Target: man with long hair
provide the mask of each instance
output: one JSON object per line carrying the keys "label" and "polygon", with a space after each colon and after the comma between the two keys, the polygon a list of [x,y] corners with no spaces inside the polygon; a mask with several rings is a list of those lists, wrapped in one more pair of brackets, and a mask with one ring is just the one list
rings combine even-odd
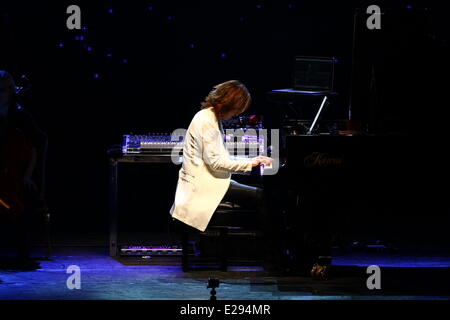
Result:
{"label": "man with long hair", "polygon": [[[247,110],[251,102],[251,97],[247,89],[240,81],[231,80],[215,86],[205,99],[199,112],[197,112],[190,124],[185,137],[183,151],[183,163],[180,171],[174,203],[170,211],[172,217],[187,225],[203,232],[207,227],[219,203],[223,200],[245,205],[246,204],[258,208],[259,220],[263,230],[265,242],[264,248],[267,249],[270,243],[267,232],[268,222],[268,215],[263,196],[263,189],[237,183],[231,179],[231,174],[237,172],[250,172],[253,167],[271,165],[273,160],[268,157],[260,156],[252,158],[235,160],[231,158],[224,144],[223,130],[221,121],[241,114]],[[265,261],[269,262],[267,255]]]}

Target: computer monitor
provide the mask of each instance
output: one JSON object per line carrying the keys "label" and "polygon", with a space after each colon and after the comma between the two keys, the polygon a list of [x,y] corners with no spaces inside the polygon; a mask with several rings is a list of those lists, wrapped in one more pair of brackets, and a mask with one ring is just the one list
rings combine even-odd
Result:
{"label": "computer monitor", "polygon": [[294,59],[293,88],[296,90],[309,91],[333,91],[334,75],[334,65],[337,59],[333,58],[312,57],[296,56]]}

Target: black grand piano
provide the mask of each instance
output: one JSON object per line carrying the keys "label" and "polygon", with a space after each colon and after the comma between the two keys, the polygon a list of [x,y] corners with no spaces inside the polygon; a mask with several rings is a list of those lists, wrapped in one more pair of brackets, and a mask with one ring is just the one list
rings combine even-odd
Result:
{"label": "black grand piano", "polygon": [[[280,239],[281,253],[288,265],[293,268],[308,268],[321,257],[330,257],[332,246],[344,250],[355,241],[375,242],[381,240],[389,242],[390,222],[401,217],[407,217],[411,210],[411,198],[417,194],[417,181],[411,171],[415,165],[410,137],[406,133],[384,134],[369,134],[345,130],[345,122],[323,120],[322,131],[311,132],[303,120],[296,126],[281,124],[281,167],[276,175],[262,177],[265,191],[270,203],[273,225],[278,231],[273,235]],[[332,127],[337,130],[327,130]]]}

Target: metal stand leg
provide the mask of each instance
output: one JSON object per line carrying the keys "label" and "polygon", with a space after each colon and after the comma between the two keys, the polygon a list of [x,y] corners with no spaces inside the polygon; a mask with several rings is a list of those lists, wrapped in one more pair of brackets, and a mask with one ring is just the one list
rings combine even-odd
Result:
{"label": "metal stand leg", "polygon": [[118,219],[118,185],[117,181],[118,173],[118,162],[113,159],[110,160],[109,181],[109,200],[110,222],[110,256],[115,258],[118,254],[118,243],[117,245],[118,237],[117,229]]}
{"label": "metal stand leg", "polygon": [[189,239],[189,232],[187,228],[185,226],[182,231],[182,269],[184,272],[189,271],[188,251]]}
{"label": "metal stand leg", "polygon": [[220,269],[223,271],[227,271],[228,267],[228,256],[227,258],[228,253],[227,246],[228,230],[225,228],[221,228],[219,232],[220,232],[219,236],[220,248],[220,258],[221,262]]}
{"label": "metal stand leg", "polygon": [[50,213],[47,211],[45,214],[45,224],[46,232],[47,250],[47,259],[50,259],[52,251],[51,239],[50,220]]}

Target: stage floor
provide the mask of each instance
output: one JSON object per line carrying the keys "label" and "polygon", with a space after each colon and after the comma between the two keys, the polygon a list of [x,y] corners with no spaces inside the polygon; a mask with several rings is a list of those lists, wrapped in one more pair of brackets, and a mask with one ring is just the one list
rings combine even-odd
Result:
{"label": "stage floor", "polygon": [[[275,299],[296,300],[368,300],[421,300],[450,299],[450,289],[446,284],[450,283],[450,254],[442,252],[402,253],[371,253],[363,252],[342,254],[333,258],[332,278],[325,281],[314,280],[309,277],[292,276],[278,277],[268,277],[263,275],[261,266],[231,266],[228,272],[205,270],[199,270],[183,273],[178,263],[159,263],[154,258],[150,265],[144,261],[135,261],[123,262],[109,257],[107,247],[56,247],[50,261],[38,260],[39,266],[34,270],[14,270],[5,263],[5,255],[0,263],[0,300],[33,299],[80,300],[101,299],[127,300],[132,299],[157,300],[209,300],[211,290],[206,288],[208,279],[212,277],[220,279],[220,285],[217,291],[217,298],[221,300],[271,300]],[[381,290],[368,290],[365,281],[370,275],[366,273],[368,265],[378,265],[381,269]],[[81,273],[81,289],[68,290],[66,283],[68,278],[67,268],[72,265],[79,266]],[[43,254],[39,250],[33,253],[37,257]]]}

